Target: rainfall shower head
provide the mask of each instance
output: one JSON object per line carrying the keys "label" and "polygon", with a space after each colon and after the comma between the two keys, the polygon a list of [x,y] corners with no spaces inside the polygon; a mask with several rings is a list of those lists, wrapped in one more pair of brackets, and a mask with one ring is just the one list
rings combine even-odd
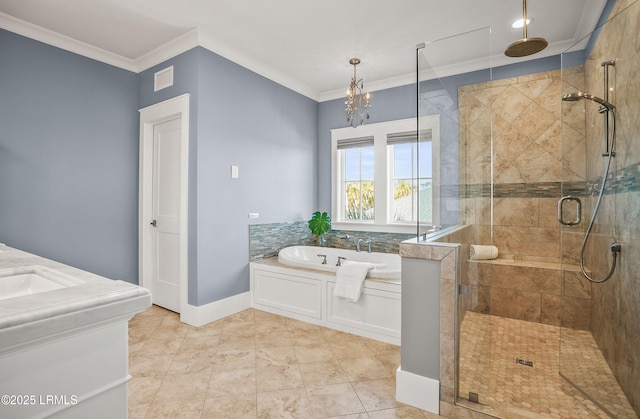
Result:
{"label": "rainfall shower head", "polygon": [[509,45],[504,52],[505,56],[516,58],[528,56],[540,52],[548,46],[548,43],[546,39],[537,37],[529,38],[528,35],[527,0],[523,0],[523,38]]}
{"label": "rainfall shower head", "polygon": [[610,111],[615,109],[615,106],[605,100],[592,95],[581,92],[575,92],[573,93],[565,94],[562,98],[563,101],[578,101],[581,99],[587,99],[595,102],[606,108],[606,111]]}

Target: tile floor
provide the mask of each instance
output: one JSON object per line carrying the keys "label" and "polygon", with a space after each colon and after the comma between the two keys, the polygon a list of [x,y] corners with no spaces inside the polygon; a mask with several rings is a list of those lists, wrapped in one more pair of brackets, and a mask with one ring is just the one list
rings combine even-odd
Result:
{"label": "tile floor", "polygon": [[[460,355],[460,395],[465,396],[472,392],[477,393],[481,404],[480,410],[507,418],[610,418],[607,414],[567,383],[558,373],[561,361],[565,375],[584,383],[597,383],[598,390],[608,392],[599,396],[609,410],[621,418],[637,418],[630,406],[597,347],[590,333],[548,325],[470,312],[466,312],[461,328]],[[533,367],[516,364],[516,358],[533,361]],[[563,351],[559,353],[561,337]]]}
{"label": "tile floor", "polygon": [[399,347],[256,310],[250,309],[199,328],[180,323],[178,314],[153,306],[131,319],[129,327],[130,373],[133,377],[129,385],[129,415],[131,419],[142,418],[325,418],[338,417],[358,419],[399,418],[436,418],[440,416],[395,402],[395,374],[400,358]]}

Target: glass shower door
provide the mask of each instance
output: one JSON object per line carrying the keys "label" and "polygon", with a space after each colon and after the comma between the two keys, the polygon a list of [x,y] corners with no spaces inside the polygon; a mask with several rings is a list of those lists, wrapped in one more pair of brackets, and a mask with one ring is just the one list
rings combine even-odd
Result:
{"label": "glass shower door", "polygon": [[[583,65],[571,65],[571,53],[562,55],[562,92],[564,97],[562,109],[562,194],[564,202],[559,204],[559,218],[565,219],[561,230],[562,268],[562,292],[560,304],[560,339],[559,372],[578,392],[587,397],[586,403],[593,403],[613,417],[636,418],[640,412],[640,356],[638,352],[640,333],[639,285],[637,280],[638,230],[633,225],[634,202],[638,202],[637,175],[629,175],[638,168],[637,142],[640,132],[638,124],[640,93],[636,72],[640,62],[639,52],[626,41],[637,40],[640,23],[640,6],[637,1],[627,7],[618,1],[608,20],[597,30],[593,47]],[[621,253],[614,252],[613,242],[621,246]],[[609,164],[607,180],[603,188],[603,179]],[[614,157],[609,161],[614,139]],[[615,260],[615,271],[608,277]]]}

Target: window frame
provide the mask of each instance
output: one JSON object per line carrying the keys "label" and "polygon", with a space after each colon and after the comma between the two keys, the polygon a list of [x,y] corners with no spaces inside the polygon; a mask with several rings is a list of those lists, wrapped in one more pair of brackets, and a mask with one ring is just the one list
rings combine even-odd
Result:
{"label": "window frame", "polygon": [[[391,210],[392,186],[392,173],[393,163],[387,147],[387,134],[416,131],[417,123],[416,117],[407,119],[362,125],[355,128],[350,127],[331,130],[331,208],[334,219],[332,223],[334,229],[340,229],[358,231],[366,231],[411,233],[416,231],[417,221],[409,222],[395,222],[390,215]],[[361,137],[374,137],[374,220],[345,220],[341,191],[343,180],[342,160],[338,148],[338,141],[356,138]],[[421,228],[439,224],[440,214],[440,116],[436,115],[419,117],[420,131],[430,129],[432,146],[432,179],[433,185],[432,206],[432,224],[420,223]]]}

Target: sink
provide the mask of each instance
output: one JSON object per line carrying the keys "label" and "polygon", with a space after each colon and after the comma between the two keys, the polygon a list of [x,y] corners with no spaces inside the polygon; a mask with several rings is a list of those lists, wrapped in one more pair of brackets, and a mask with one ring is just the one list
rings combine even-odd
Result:
{"label": "sink", "polygon": [[76,286],[82,284],[84,281],[73,277],[51,268],[37,266],[29,266],[5,269],[0,270],[0,300],[46,292]]}

